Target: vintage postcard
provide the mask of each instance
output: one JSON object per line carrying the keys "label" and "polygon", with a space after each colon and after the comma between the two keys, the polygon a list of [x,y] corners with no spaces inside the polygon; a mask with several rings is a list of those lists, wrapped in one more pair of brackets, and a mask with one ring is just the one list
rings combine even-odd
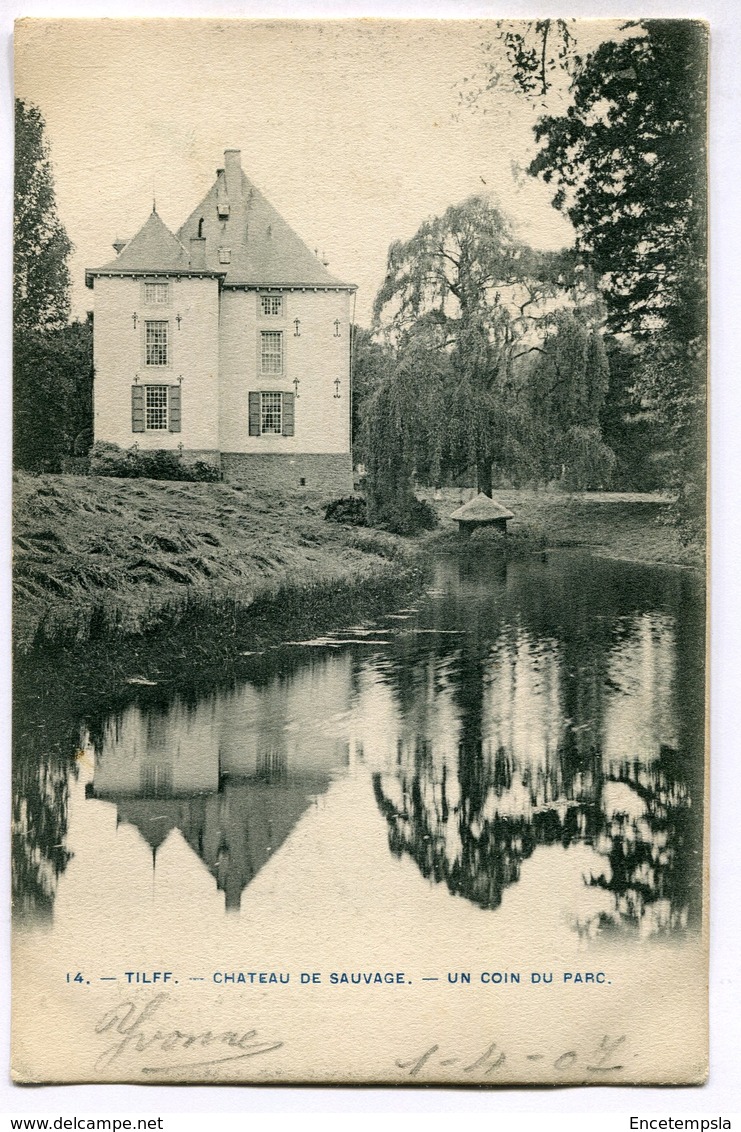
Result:
{"label": "vintage postcard", "polygon": [[707,892],[705,611],[706,169],[707,26],[697,21],[217,20],[30,20],[16,24],[14,339],[15,502],[12,1071],[15,1082],[256,1083],[431,1085],[702,1083],[707,1073]]}

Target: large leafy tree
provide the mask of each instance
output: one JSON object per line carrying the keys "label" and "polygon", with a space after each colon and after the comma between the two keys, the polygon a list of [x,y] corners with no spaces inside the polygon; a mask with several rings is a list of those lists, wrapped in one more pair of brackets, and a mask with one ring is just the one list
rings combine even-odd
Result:
{"label": "large leafy tree", "polygon": [[90,323],[75,321],[66,326],[45,331],[29,331],[15,334],[14,355],[14,455],[18,466],[35,471],[60,471],[65,457],[86,455],[92,441],[92,394],[93,390],[92,327]]}
{"label": "large leafy tree", "polygon": [[685,347],[703,340],[705,332],[706,222],[706,28],[693,20],[646,21],[643,34],[601,45],[577,70],[572,87],[573,102],[565,115],[541,117],[535,128],[536,139],[544,142],[529,171],[558,186],[553,204],[567,212],[577,232],[578,247],[588,254],[606,295],[610,327],[639,339],[654,339],[658,330]]}
{"label": "large leafy tree", "polygon": [[[609,328],[632,351],[635,382],[630,415],[653,419],[657,446],[672,453],[671,469],[687,510],[693,496],[701,513],[704,496],[704,399],[706,364],[706,205],[707,28],[700,22],[684,20],[649,20],[624,26],[620,35],[582,58],[574,51],[548,54],[554,40],[563,44],[569,29],[552,21],[530,22],[498,55],[487,45],[488,89],[502,73],[508,73],[523,96],[546,95],[556,75],[570,79],[569,103],[564,112],[542,116],[534,127],[540,148],[528,170],[556,188],[553,204],[568,215],[576,230],[576,247],[593,269],[604,297]],[[535,66],[544,51],[552,66]]]}
{"label": "large leafy tree", "polygon": [[43,117],[37,108],[16,99],[15,117],[16,137],[14,240],[14,386],[13,405],[15,458],[19,466],[33,470],[59,471],[64,457],[86,453],[92,438],[92,331],[90,323],[68,322],[70,279],[68,261],[72,246],[57,212],[52,165]]}
{"label": "large leafy tree", "polygon": [[57,212],[53,173],[43,117],[36,107],[16,98],[15,109],[15,202],[14,225],[14,324],[17,332],[56,328],[65,324],[69,314],[69,298],[70,276],[67,262],[72,246]]}
{"label": "large leafy tree", "polygon": [[[587,276],[568,254],[536,253],[515,236],[506,218],[488,198],[475,197],[447,209],[443,216],[427,220],[409,241],[396,243],[389,249],[386,279],[376,298],[374,313],[376,331],[384,333],[398,353],[398,370],[384,382],[368,409],[385,417],[384,432],[408,464],[434,478],[443,463],[449,469],[475,468],[479,489],[490,495],[496,474],[518,480],[558,476],[571,459],[568,442],[553,446],[553,437],[565,438],[570,428],[584,423],[579,414],[566,422],[577,399],[566,397],[569,409],[544,421],[543,404],[530,391],[534,373],[564,389],[585,382],[596,390],[586,430],[579,434],[583,447],[599,442],[598,405],[603,392],[602,356],[594,352],[594,299]],[[578,349],[568,349],[567,338],[583,332]]]}
{"label": "large leafy tree", "polygon": [[362,445],[367,472],[366,489],[369,522],[375,526],[382,526],[400,533],[410,533],[431,523],[425,508],[420,506],[413,491],[413,478],[422,464],[432,471],[432,479],[439,472],[442,434],[439,423],[445,419],[447,408],[447,380],[449,376],[449,358],[420,339],[409,342],[404,350],[397,354],[392,369],[378,385],[363,409]]}

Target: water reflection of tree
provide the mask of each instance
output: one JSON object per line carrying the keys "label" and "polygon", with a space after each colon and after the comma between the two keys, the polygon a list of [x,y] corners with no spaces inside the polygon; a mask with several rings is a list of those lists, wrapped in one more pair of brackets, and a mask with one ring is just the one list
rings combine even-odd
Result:
{"label": "water reflection of tree", "polygon": [[604,777],[603,787],[617,784],[627,786],[644,807],[638,815],[617,804],[603,809],[595,846],[607,860],[604,871],[589,876],[589,884],[610,892],[614,898],[614,911],[601,912],[577,924],[581,933],[587,934],[628,923],[638,928],[646,920],[646,930],[659,931],[687,926],[692,899],[686,858],[692,851],[688,836],[692,818],[690,798],[687,786],[674,780],[659,766],[647,775],[645,767]]}
{"label": "water reflection of tree", "polygon": [[55,714],[53,719],[35,720],[36,726],[28,728],[29,721],[19,716],[14,738],[12,782],[11,851],[11,885],[14,914],[20,921],[42,922],[51,918],[57,882],[72,856],[66,845],[69,795],[69,778],[77,774],[76,756],[80,734],[75,725]]}
{"label": "water reflection of tree", "polygon": [[[395,854],[409,853],[424,876],[446,884],[450,890],[485,908],[498,907],[505,889],[519,880],[522,864],[539,845],[584,843],[593,847],[605,863],[584,881],[611,894],[610,908],[576,923],[577,930],[586,934],[629,926],[650,931],[676,930],[698,920],[700,905],[699,857],[701,841],[702,705],[701,608],[682,577],[622,564],[599,566],[575,558],[571,568],[550,571],[546,565],[518,564],[493,589],[487,567],[473,560],[453,581],[447,575],[447,600],[440,605],[440,624],[466,625],[457,665],[447,666],[461,725],[457,746],[422,730],[405,737],[394,774],[375,773],[373,783],[376,800],[389,825],[389,845]],[[620,759],[605,756],[606,699],[613,691],[608,665],[614,649],[630,645],[642,615],[657,608],[695,621],[676,632],[681,703],[678,747],[665,744],[651,758],[626,750]],[[519,752],[487,737],[485,700],[492,672],[507,652],[537,641],[547,641],[557,662],[560,685],[558,718],[545,719],[546,750]],[[420,673],[415,681],[405,666],[403,702],[408,700],[409,686],[430,686]]]}

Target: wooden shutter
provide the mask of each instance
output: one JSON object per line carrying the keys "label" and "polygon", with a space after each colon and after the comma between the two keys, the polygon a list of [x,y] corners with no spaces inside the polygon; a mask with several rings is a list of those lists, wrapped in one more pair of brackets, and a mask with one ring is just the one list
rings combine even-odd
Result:
{"label": "wooden shutter", "polygon": [[181,432],[181,388],[180,384],[169,386],[169,431],[175,433]]}
{"label": "wooden shutter", "polygon": [[283,393],[283,425],[282,432],[284,436],[293,436],[295,429],[295,394],[291,393]]}
{"label": "wooden shutter", "polygon": [[145,432],[145,386],[134,384],[131,388],[132,432],[137,433]]}
{"label": "wooden shutter", "polygon": [[259,392],[249,392],[249,436],[260,436],[261,397]]}

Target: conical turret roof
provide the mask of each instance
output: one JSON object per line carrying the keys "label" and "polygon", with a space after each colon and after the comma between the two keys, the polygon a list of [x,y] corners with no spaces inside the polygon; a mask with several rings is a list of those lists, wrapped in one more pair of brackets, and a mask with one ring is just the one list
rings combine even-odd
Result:
{"label": "conical turret roof", "polygon": [[126,242],[117,256],[101,267],[86,270],[86,284],[91,287],[93,277],[99,274],[107,275],[152,274],[158,273],[187,274],[192,271],[202,273],[204,269],[193,268],[189,251],[171,231],[153,208],[152,213],[136,235]]}
{"label": "conical turret roof", "polygon": [[456,521],[484,523],[490,521],[514,518],[514,514],[503,505],[480,491],[479,494],[451,514],[450,518]]}

